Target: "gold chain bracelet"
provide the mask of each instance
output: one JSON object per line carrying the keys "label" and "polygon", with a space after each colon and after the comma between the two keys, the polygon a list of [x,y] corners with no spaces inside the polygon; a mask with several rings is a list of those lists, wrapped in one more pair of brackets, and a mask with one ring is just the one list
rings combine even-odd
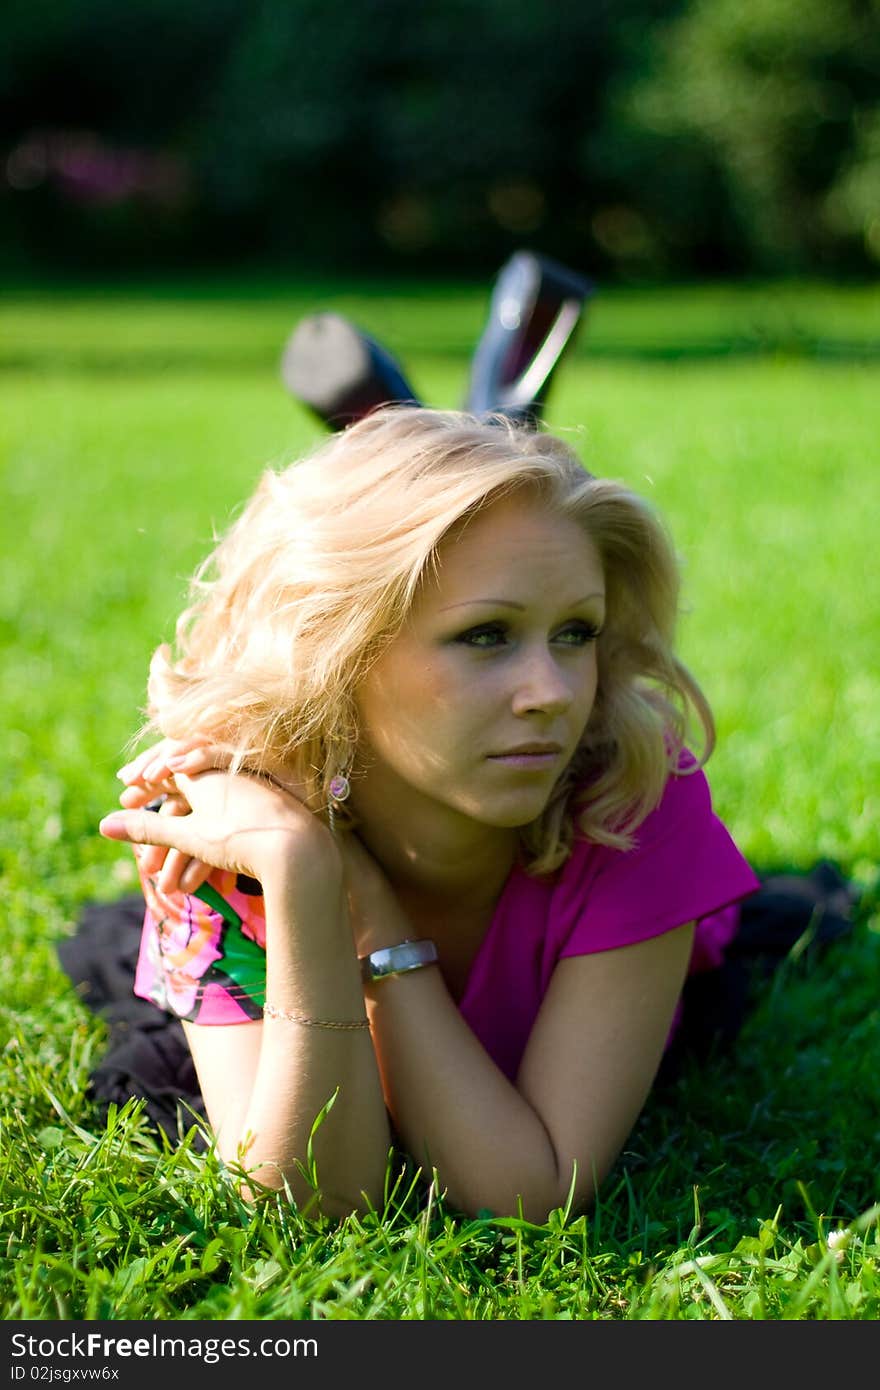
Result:
{"label": "gold chain bracelet", "polygon": [[286,1010],[280,1009],[269,1003],[265,1003],[263,1007],[264,1015],[289,1021],[312,1027],[343,1030],[353,1030],[368,1029],[370,1025],[367,1018],[356,1020],[336,1020],[311,1018]]}

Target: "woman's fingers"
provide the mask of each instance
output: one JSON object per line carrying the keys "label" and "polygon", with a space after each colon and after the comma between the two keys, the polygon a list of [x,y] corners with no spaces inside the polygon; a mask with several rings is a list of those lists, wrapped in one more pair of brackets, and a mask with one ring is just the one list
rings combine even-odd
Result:
{"label": "woman's fingers", "polygon": [[[156,877],[159,889],[165,893],[183,892],[192,893],[205,882],[211,871],[211,866],[182,849],[169,846],[153,822],[164,817],[181,817],[190,814],[189,804],[181,796],[169,796],[158,811],[146,811],[149,821],[120,821],[118,831],[113,824],[113,814],[101,822],[100,831],[108,838],[129,840],[133,845],[140,871],[147,877]],[[125,792],[120,799],[129,811],[145,810],[145,793],[139,792],[137,798],[125,800]]]}
{"label": "woman's fingers", "polygon": [[200,860],[191,858],[181,874],[179,881],[179,890],[187,894],[193,894],[206,880],[211,872],[211,866]]}
{"label": "woman's fingers", "polygon": [[161,886],[179,884],[185,872],[191,868],[187,884],[205,880],[200,865],[208,865],[261,879],[261,872],[256,866],[264,852],[274,862],[283,861],[291,827],[285,825],[265,827],[258,821],[247,825],[233,821],[224,823],[213,818],[194,814],[181,816],[163,815],[145,808],[112,812],[99,822],[99,832],[105,839],[132,844],[142,872],[147,876],[161,875]]}
{"label": "woman's fingers", "polygon": [[[201,864],[198,860],[194,861],[190,855],[172,847],[166,851],[159,847],[151,847],[146,851],[147,855],[163,856],[165,861],[158,865],[155,871],[158,875],[158,886],[165,894],[180,891],[182,876],[192,863]],[[160,815],[178,817],[190,814],[191,809],[188,801],[181,795],[168,796],[159,810]]]}
{"label": "woman's fingers", "polygon": [[214,770],[226,770],[232,761],[230,754],[210,744],[201,744],[196,746],[189,746],[184,751],[170,754],[167,760],[167,766],[172,775],[183,774],[193,776],[205,771]]}
{"label": "woman's fingers", "polygon": [[135,844],[171,847],[174,841],[180,842],[181,832],[179,828],[170,828],[170,821],[175,818],[162,817],[155,811],[141,809],[126,811],[113,811],[99,822],[99,832],[106,838]]}
{"label": "woman's fingers", "polygon": [[167,894],[174,893],[182,890],[182,879],[185,872],[194,861],[191,856],[173,848],[164,852],[164,861],[158,873],[157,885],[160,890]]}
{"label": "woman's fingers", "polygon": [[[138,859],[141,870],[146,876],[160,875],[160,886],[165,886],[163,880],[170,856],[177,852],[162,846],[145,846],[139,850]],[[165,797],[158,809],[159,816],[184,816],[189,814],[191,809],[187,800],[181,795],[174,793]],[[185,855],[181,866],[176,859],[172,861],[172,867],[178,877],[181,870],[190,861]],[[175,891],[170,886],[165,891]],[[134,803],[134,809],[138,809],[138,803]]]}
{"label": "woman's fingers", "polygon": [[191,869],[185,891],[190,891],[207,877],[210,869],[204,871],[206,863],[256,876],[251,868],[246,846],[243,858],[230,849],[230,840],[237,837],[204,830],[195,815],[179,816],[161,815],[154,811],[141,809],[130,811],[113,811],[99,823],[99,832],[107,839],[132,844],[142,873],[146,876],[157,879],[158,886],[166,892],[177,891],[187,871]]}
{"label": "woman's fingers", "polygon": [[231,760],[229,755],[202,740],[180,740],[164,739],[149,748],[118,770],[117,775],[128,787],[136,786],[154,792],[172,783],[177,774],[195,775],[206,770],[227,768]]}
{"label": "woman's fingers", "polygon": [[[125,809],[138,809],[149,804],[156,799],[157,787],[144,787],[133,784],[124,789],[119,798],[120,805]],[[173,784],[165,784],[166,790],[163,794],[174,790]]]}
{"label": "woman's fingers", "polygon": [[154,744],[144,750],[133,759],[118,770],[117,775],[121,780],[129,784],[136,783],[142,784],[149,780],[145,775],[147,770],[155,761],[164,762],[167,752],[171,751],[168,746],[170,741],[165,739]]}
{"label": "woman's fingers", "polygon": [[154,876],[160,872],[163,866],[168,852],[167,847],[146,846],[142,845],[136,848],[136,855],[141,872],[148,877]]}
{"label": "woman's fingers", "polygon": [[[307,879],[326,870],[335,874],[342,868],[339,853],[327,828],[298,799],[268,780],[247,775],[235,776],[212,768],[195,776],[179,775],[179,794],[167,798],[160,814],[146,805],[112,812],[100,822],[100,833],[106,838],[146,847],[136,852],[143,871],[164,873],[163,883],[203,881],[205,876],[198,862],[263,880],[265,870],[290,872],[295,864],[301,866]],[[165,872],[166,850],[178,851]]]}

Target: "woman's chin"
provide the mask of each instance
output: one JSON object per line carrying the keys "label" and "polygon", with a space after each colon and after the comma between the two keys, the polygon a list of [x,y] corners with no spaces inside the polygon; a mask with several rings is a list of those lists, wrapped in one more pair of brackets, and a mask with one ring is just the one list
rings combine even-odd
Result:
{"label": "woman's chin", "polygon": [[500,801],[496,798],[490,803],[484,803],[473,817],[482,823],[498,829],[521,829],[533,823],[542,815],[549,801],[549,794],[538,795],[533,793],[528,795],[520,794]]}

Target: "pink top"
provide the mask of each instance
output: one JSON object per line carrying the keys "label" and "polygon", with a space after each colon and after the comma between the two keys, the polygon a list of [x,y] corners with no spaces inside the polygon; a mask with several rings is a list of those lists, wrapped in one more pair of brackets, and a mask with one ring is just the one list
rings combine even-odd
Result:
{"label": "pink top", "polygon": [[[630,945],[696,920],[690,974],[718,966],[738,926],[738,901],[756,890],[760,883],[713,810],[706,776],[698,769],[670,776],[660,804],[639,827],[635,848],[625,852],[595,845],[578,835],[568,860],[553,876],[537,879],[515,865],[504,888],[488,930],[474,960],[459,1010],[497,1065],[513,1080],[552,973],[559,959]],[[181,1017],[203,1024],[226,1024],[260,1018],[265,990],[265,917],[258,883],[225,871],[214,871],[196,895],[160,894],[149,881],[142,881],[147,905],[134,992]],[[689,755],[683,755],[681,767],[695,766]]]}

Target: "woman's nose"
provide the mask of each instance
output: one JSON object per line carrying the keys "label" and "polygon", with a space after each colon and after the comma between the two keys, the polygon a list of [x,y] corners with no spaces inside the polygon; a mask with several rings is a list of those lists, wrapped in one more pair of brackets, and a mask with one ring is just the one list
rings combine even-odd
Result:
{"label": "woman's nose", "polygon": [[551,651],[545,649],[526,653],[517,667],[517,677],[513,691],[512,706],[514,713],[523,714],[533,711],[544,711],[555,714],[564,713],[570,706],[574,697],[570,674],[563,671]]}

